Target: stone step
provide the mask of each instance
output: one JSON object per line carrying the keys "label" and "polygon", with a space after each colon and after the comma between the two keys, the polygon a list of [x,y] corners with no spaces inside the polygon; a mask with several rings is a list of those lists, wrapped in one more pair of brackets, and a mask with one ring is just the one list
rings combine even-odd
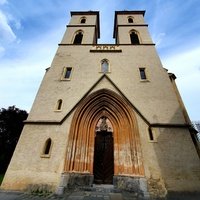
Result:
{"label": "stone step", "polygon": [[120,193],[110,193],[109,196],[110,196],[110,200],[123,200],[122,194]]}
{"label": "stone step", "polygon": [[92,187],[87,187],[89,186],[83,187],[81,187],[80,190],[87,191],[99,192],[104,193],[119,193],[122,191],[113,187],[115,186],[111,185],[99,185],[93,184]]}

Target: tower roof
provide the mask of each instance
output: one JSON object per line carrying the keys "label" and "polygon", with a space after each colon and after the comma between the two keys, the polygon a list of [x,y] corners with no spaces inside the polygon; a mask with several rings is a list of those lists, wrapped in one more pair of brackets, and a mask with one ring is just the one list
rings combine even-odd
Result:
{"label": "tower roof", "polygon": [[71,11],[71,16],[74,15],[97,15],[97,28],[98,38],[100,38],[100,28],[99,15],[99,11]]}
{"label": "tower roof", "polygon": [[144,17],[145,13],[145,10],[131,11],[126,10],[122,11],[115,11],[114,25],[113,38],[115,38],[117,25],[117,15],[124,15],[129,14],[127,15],[136,14],[142,14]]}

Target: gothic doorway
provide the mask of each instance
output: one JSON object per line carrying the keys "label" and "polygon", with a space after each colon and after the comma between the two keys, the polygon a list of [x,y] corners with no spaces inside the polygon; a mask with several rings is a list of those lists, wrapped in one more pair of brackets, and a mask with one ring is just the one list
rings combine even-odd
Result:
{"label": "gothic doorway", "polygon": [[[105,89],[101,89],[89,95],[84,99],[80,103],[76,109],[72,120],[68,138],[68,144],[66,154],[66,159],[64,171],[73,175],[75,174],[79,177],[80,175],[84,177],[93,177],[89,180],[95,180],[95,182],[106,183],[112,183],[112,177],[125,175],[126,176],[143,176],[144,172],[138,127],[134,111],[131,105],[125,97],[120,95],[113,91]],[[103,121],[107,123],[103,125],[101,125]],[[103,163],[103,167],[99,166]]]}
{"label": "gothic doorway", "polygon": [[[99,121],[97,125],[96,128],[95,145],[94,150],[94,162],[93,167],[94,179],[94,183],[99,184],[112,184],[113,180],[114,170],[114,165],[113,146],[113,138],[111,124],[109,120],[105,117],[102,117]],[[99,127],[98,125],[99,123],[100,125]]]}

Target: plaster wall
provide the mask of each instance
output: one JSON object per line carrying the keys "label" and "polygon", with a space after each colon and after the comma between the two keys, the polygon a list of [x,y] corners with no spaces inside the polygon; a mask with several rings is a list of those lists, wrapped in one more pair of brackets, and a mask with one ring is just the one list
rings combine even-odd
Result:
{"label": "plaster wall", "polygon": [[141,26],[135,26],[127,27],[119,26],[118,29],[118,39],[119,39],[118,43],[121,44],[131,44],[130,35],[130,31],[133,30],[137,31],[140,43],[141,44],[152,44],[152,40],[147,29],[145,28],[147,27]]}
{"label": "plaster wall", "polygon": [[[199,181],[200,179],[200,171],[199,164],[200,166],[199,158],[197,154],[194,146],[189,132],[187,129],[179,128],[153,128],[154,141],[151,141],[149,136],[148,127],[140,117],[136,114],[140,133],[140,138],[141,142],[143,159],[144,163],[145,175],[147,179],[150,193],[158,193],[162,190],[163,195],[166,195],[166,191],[189,191],[187,192],[196,191],[200,191]],[[154,184],[151,183],[154,182]]]}
{"label": "plaster wall", "polygon": [[63,44],[73,44],[74,39],[77,31],[82,31],[83,33],[82,44],[93,44],[95,40],[95,27],[87,27],[81,26],[83,27],[68,27],[67,31],[65,33],[63,38],[61,42]]}
{"label": "plaster wall", "polygon": [[[70,25],[84,25],[82,26],[87,25],[92,25],[90,24],[95,25],[97,24],[97,16],[95,15],[73,15],[73,16],[70,21],[69,24]],[[86,19],[86,22],[83,24],[80,23],[80,19],[83,17],[87,18]]]}
{"label": "plaster wall", "polygon": [[[150,142],[148,130],[148,126],[133,108],[133,111],[137,119],[140,138],[145,175],[147,179],[150,193],[155,194],[162,189],[162,194],[165,195],[167,190],[180,191],[199,191],[199,178],[200,174],[199,165],[199,159],[197,155],[188,130],[187,129],[171,128],[154,128],[153,131],[155,140]],[[60,125],[30,125],[28,124],[25,126],[10,165],[2,186],[3,189],[24,189],[31,184],[40,184],[48,182],[55,190],[59,184],[60,176],[63,171],[66,154],[66,149],[71,121],[73,113]],[[104,78],[89,93],[105,88],[109,89],[121,95],[121,94],[116,88],[108,79]],[[49,159],[42,156],[42,152],[45,142],[48,138],[52,138],[52,147]]]}
{"label": "plaster wall", "polygon": [[[103,75],[100,71],[100,64],[102,59],[108,59],[110,64],[110,72],[106,74],[126,96],[141,113],[152,123],[184,123],[183,115],[167,73],[162,67],[161,63],[158,57],[154,46],[132,46],[120,45],[122,52],[120,53],[96,53],[90,52],[91,46],[74,46],[60,46],[52,63],[51,67],[45,76],[30,113],[28,120],[61,120],[76,104],[85,94],[98,80]],[[72,67],[73,69],[70,81],[61,81],[64,67]],[[146,71],[148,80],[144,81],[140,80],[139,67],[146,68]],[[55,106],[58,99],[63,99],[63,103],[62,112],[55,112]],[[154,109],[158,107],[160,109]]]}
{"label": "plaster wall", "polygon": [[[133,14],[135,15],[131,14],[130,15],[128,14],[124,14],[122,15],[118,15],[117,18],[117,24],[120,25],[124,24],[129,25],[139,24],[142,25],[140,24],[145,24],[144,17],[140,14]],[[128,17],[132,17],[133,19],[133,24],[132,23],[128,23]]]}
{"label": "plaster wall", "polygon": [[[71,116],[61,125],[46,125],[42,124],[38,125],[25,125],[11,161],[8,169],[1,186],[3,189],[10,190],[23,190],[32,184],[36,184],[40,185],[43,184],[47,184],[54,189],[58,186],[60,179],[61,173],[63,172],[64,164],[66,153],[66,148],[70,125],[71,120]],[[45,143],[48,138],[51,138],[52,144],[49,155],[44,155],[43,151],[44,149]]]}

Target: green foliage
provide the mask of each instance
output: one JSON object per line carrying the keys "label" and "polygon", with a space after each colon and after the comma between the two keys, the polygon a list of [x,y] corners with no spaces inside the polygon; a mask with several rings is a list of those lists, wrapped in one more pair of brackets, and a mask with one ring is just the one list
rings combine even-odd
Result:
{"label": "green foliage", "polygon": [[25,111],[15,107],[16,106],[11,106],[6,109],[4,108],[0,109],[0,164],[1,162],[0,169],[0,173],[5,173],[6,170],[11,158],[23,128],[23,121],[27,119],[28,113]]}

